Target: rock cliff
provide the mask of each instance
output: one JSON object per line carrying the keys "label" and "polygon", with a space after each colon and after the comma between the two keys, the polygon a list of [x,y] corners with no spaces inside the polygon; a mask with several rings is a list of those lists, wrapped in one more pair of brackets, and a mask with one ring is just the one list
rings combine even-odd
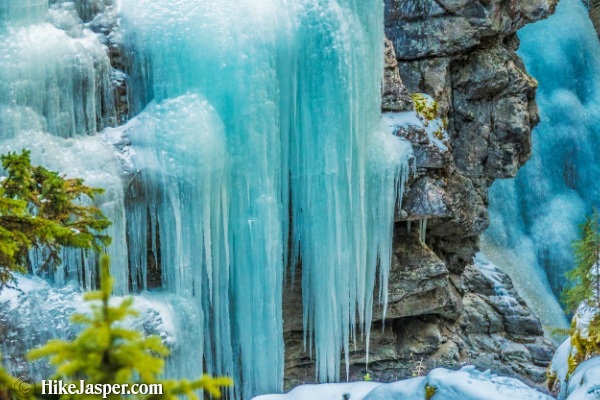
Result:
{"label": "rock cliff", "polygon": [[[487,192],[494,180],[513,177],[531,154],[531,130],[539,121],[535,97],[537,82],[529,75],[516,52],[519,42],[516,31],[525,25],[547,17],[554,12],[556,0],[498,0],[486,1],[464,0],[386,0],[386,66],[383,93],[383,112],[396,122],[396,134],[412,141],[415,151],[416,173],[397,214],[393,263],[390,279],[390,303],[385,319],[376,311],[377,322],[372,332],[368,367],[365,344],[359,341],[351,355],[350,379],[362,379],[367,372],[374,379],[388,381],[423,373],[436,366],[454,367],[471,364],[538,384],[546,379],[545,371],[553,354],[553,344],[543,337],[541,324],[514,290],[510,278],[489,264],[474,262],[479,236],[488,226]],[[304,351],[301,328],[300,289],[296,288],[285,297],[286,365],[286,386],[315,380],[311,357]],[[437,119],[444,121],[445,134],[436,141],[422,126],[408,122],[414,114],[410,93],[425,93],[437,101]]]}

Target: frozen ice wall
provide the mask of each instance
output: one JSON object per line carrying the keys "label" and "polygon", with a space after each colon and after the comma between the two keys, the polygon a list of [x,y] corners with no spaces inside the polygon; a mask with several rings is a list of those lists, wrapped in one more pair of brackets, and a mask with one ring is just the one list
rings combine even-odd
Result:
{"label": "frozen ice wall", "polygon": [[[113,151],[96,133],[108,125],[116,122],[111,81],[112,71],[106,49],[94,34],[81,24],[73,3],[56,2],[50,9],[47,1],[31,0],[1,0],[0,5],[0,144],[3,153],[29,148],[32,152],[32,161],[63,173],[70,177],[84,177],[87,184],[106,189],[106,193],[98,199],[98,203],[113,223],[108,233],[115,239],[109,251],[113,259],[113,270],[118,279],[117,293],[125,293],[128,289],[127,257],[124,200],[119,161]],[[75,278],[87,289],[94,288],[96,280],[95,266],[96,258],[81,251],[67,250],[63,256],[63,265],[53,274],[42,273],[60,284]],[[31,254],[33,270],[37,269],[36,254]]]}
{"label": "frozen ice wall", "polygon": [[[498,266],[512,268],[509,272],[545,323],[551,327],[560,325],[560,310],[553,295],[561,292],[565,281],[564,273],[573,267],[573,260],[571,242],[577,238],[578,225],[599,201],[600,187],[597,183],[597,177],[600,172],[600,126],[599,122],[600,108],[600,44],[585,7],[579,0],[561,0],[555,15],[546,20],[527,27],[521,31],[521,55],[529,71],[539,82],[537,99],[541,113],[541,123],[533,132],[533,156],[514,180],[497,181],[492,188],[490,213],[492,222],[485,238],[484,251]],[[540,45],[540,37],[544,37],[544,45]]]}
{"label": "frozen ice wall", "polygon": [[0,0],[0,18],[2,10],[44,8],[44,17],[35,23],[25,23],[22,16],[9,13],[10,20],[0,22],[0,137],[11,137],[24,130],[43,130],[60,137],[71,137],[79,135],[91,135],[116,122],[111,79],[111,68],[106,49],[92,32],[82,27],[72,3],[54,5],[49,12],[47,3],[32,0],[16,1],[8,0],[8,7]]}
{"label": "frozen ice wall", "polygon": [[[380,120],[380,95],[383,67],[383,3],[377,0],[236,0],[123,0],[117,4],[123,29],[119,43],[131,59],[129,83],[131,120],[123,127],[109,128],[116,122],[108,50],[84,24],[104,0],[85,2],[54,1],[50,7],[37,2],[0,0],[0,152],[31,148],[33,161],[107,190],[98,201],[113,224],[108,233],[114,238],[109,250],[118,294],[158,289],[166,293],[169,312],[179,317],[173,331],[178,344],[168,364],[168,376],[195,378],[203,371],[235,377],[235,398],[282,390],[284,365],[282,299],[288,268],[302,268],[303,306],[307,350],[315,356],[318,380],[329,381],[340,379],[340,359],[348,356],[352,341],[369,339],[374,288],[379,279],[379,301],[386,305],[395,207],[404,189],[413,152],[409,143],[393,136]],[[65,251],[63,265],[53,274],[41,273],[59,287],[75,280],[85,290],[95,286],[95,258],[78,251]],[[41,11],[39,17],[15,11],[17,5]],[[27,333],[36,338],[36,324],[28,322]],[[31,255],[33,271],[38,272],[35,252]]]}
{"label": "frozen ice wall", "polygon": [[[54,286],[38,277],[19,276],[19,289],[5,289],[0,294],[0,321],[3,327],[3,340],[0,346],[3,357],[3,364],[18,376],[25,375],[39,380],[46,379],[53,374],[53,370],[45,361],[41,360],[30,363],[23,357],[33,344],[41,345],[52,339],[62,339],[71,340],[78,333],[80,326],[70,323],[71,314],[89,312],[89,306],[85,303],[76,281],[72,281],[63,286]],[[175,356],[184,353],[194,355],[195,349],[186,348],[188,336],[197,335],[201,330],[201,321],[194,315],[196,309],[175,296],[163,293],[145,293],[134,297],[134,306],[139,313],[138,317],[130,317],[125,323],[126,327],[150,334],[158,335]],[[175,375],[181,372],[179,367],[168,364],[167,369]],[[117,304],[123,297],[115,297],[111,300]]]}
{"label": "frozen ice wall", "polygon": [[[43,132],[21,132],[17,137],[0,141],[0,154],[27,148],[31,151],[32,164],[42,165],[51,170],[59,171],[69,177],[81,177],[88,186],[104,188],[105,192],[96,199],[105,214],[113,223],[106,233],[114,239],[110,247],[111,263],[111,270],[116,280],[115,293],[123,294],[128,292],[127,246],[125,240],[126,225],[123,186],[121,180],[120,164],[113,150],[99,135],[80,138],[76,140],[60,138]],[[54,273],[36,270],[43,260],[37,261],[37,253],[31,253],[33,273],[49,278],[61,286],[72,280],[80,282],[83,289],[95,289],[97,279],[96,268],[97,258],[94,253],[73,249],[63,249],[63,263]]]}
{"label": "frozen ice wall", "polygon": [[[389,266],[394,209],[408,173],[411,146],[385,132],[380,123],[380,89],[383,67],[383,6],[377,1],[325,1],[247,0],[234,2],[210,1],[123,0],[124,46],[136,54],[132,79],[136,117],[123,129],[131,141],[132,161],[136,176],[131,185],[130,232],[131,263],[139,287],[146,288],[147,253],[153,260],[162,259],[162,285],[198,303],[204,319],[204,354],[208,371],[235,376],[238,394],[245,398],[255,394],[282,390],[283,375],[282,294],[286,267],[301,261],[306,348],[315,356],[319,380],[337,380],[340,376],[340,359],[349,352],[350,341],[369,332],[373,292],[377,275],[385,287]],[[386,303],[385,289],[379,297]]]}

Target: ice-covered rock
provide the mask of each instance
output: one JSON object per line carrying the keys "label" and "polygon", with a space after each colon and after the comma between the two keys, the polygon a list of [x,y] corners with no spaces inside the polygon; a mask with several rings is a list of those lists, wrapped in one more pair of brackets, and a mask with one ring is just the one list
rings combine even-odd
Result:
{"label": "ice-covered rock", "polygon": [[566,398],[568,400],[594,400],[600,398],[600,357],[595,357],[580,364],[574,372],[569,381],[567,389]]}
{"label": "ice-covered rock", "polygon": [[395,399],[418,400],[529,400],[552,400],[551,397],[529,387],[517,379],[498,376],[487,371],[481,372],[471,366],[467,366],[458,371],[453,371],[441,368],[435,369],[425,376],[388,384],[382,384],[370,382],[356,382],[344,384],[329,384],[301,386],[284,395],[269,395],[256,397],[252,400],[390,400]]}
{"label": "ice-covered rock", "polygon": [[[72,281],[61,287],[52,286],[47,281],[35,277],[17,276],[18,287],[4,289],[0,294],[0,348],[3,364],[15,373],[44,379],[51,375],[51,370],[45,360],[27,363],[25,357],[28,351],[53,339],[73,339],[79,331],[80,327],[70,322],[70,317],[75,313],[88,313],[89,309],[76,282]],[[179,349],[183,344],[183,337],[193,331],[193,323],[186,328],[180,325],[188,320],[200,322],[194,315],[187,312],[191,308],[178,307],[176,312],[173,307],[185,301],[176,297],[158,293],[135,295],[134,308],[140,313],[139,317],[130,317],[125,324],[128,328],[160,336],[163,341],[173,352],[184,351],[194,353],[193,348]],[[117,304],[123,298],[116,296],[111,300]]]}

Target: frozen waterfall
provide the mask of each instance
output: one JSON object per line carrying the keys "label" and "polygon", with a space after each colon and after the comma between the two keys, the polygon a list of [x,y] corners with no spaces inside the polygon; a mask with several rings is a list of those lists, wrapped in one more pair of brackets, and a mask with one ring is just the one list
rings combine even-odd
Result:
{"label": "frozen waterfall", "polygon": [[[184,1],[173,7],[164,0],[122,1],[124,41],[138,56],[132,69],[135,94],[133,101],[141,109],[153,100],[131,124],[132,148],[144,147],[133,156],[141,202],[136,205],[137,231],[130,234],[130,246],[145,248],[149,230],[153,256],[169,260],[163,266],[163,283],[182,295],[197,297],[206,317],[205,355],[209,371],[244,377],[243,395],[281,389],[283,362],[281,302],[285,266],[301,260],[305,327],[308,347],[314,350],[320,380],[339,380],[339,361],[355,335],[368,334],[373,292],[380,258],[380,279],[387,280],[394,209],[398,192],[407,176],[410,148],[381,130],[379,101],[383,51],[382,8],[377,2],[287,1],[198,2]],[[367,167],[371,147],[385,150]]]}
{"label": "frozen waterfall", "polygon": [[[83,28],[73,4],[55,5],[48,9],[48,1],[30,0],[0,0],[0,147],[2,154],[27,148],[32,151],[32,161],[71,176],[83,177],[88,184],[104,188],[107,192],[97,200],[113,223],[108,232],[115,240],[109,251],[113,259],[113,272],[119,282],[115,288],[118,294],[127,292],[127,251],[125,239],[126,226],[121,169],[114,151],[96,133],[103,128],[116,122],[112,83],[112,70],[106,49],[92,32]],[[80,250],[64,250],[63,264],[53,275],[44,270],[39,272],[61,284],[73,279],[78,280],[84,289],[94,288],[96,282],[95,257]],[[36,270],[36,254],[32,254],[32,268]],[[79,140],[68,140],[75,137]]]}
{"label": "frozen waterfall", "polygon": [[[498,265],[510,273],[519,289],[548,327],[559,327],[566,324],[553,294],[560,294],[564,284],[564,273],[573,267],[573,260],[571,242],[577,238],[578,225],[600,200],[600,188],[597,183],[597,177],[600,172],[600,125],[597,120],[600,113],[600,44],[585,7],[579,0],[561,0],[555,15],[546,20],[527,27],[520,32],[521,44],[520,54],[530,72],[539,82],[537,98],[541,113],[541,123],[533,132],[533,156],[514,180],[497,181],[492,188],[490,199],[491,226],[485,237],[483,250]],[[544,37],[544,45],[540,46],[539,37]]]}
{"label": "frozen waterfall", "polygon": [[[394,213],[409,174],[412,149],[409,143],[393,136],[381,122],[380,95],[383,70],[383,3],[376,0],[239,0],[122,0],[116,3],[121,31],[110,33],[132,63],[127,64],[130,122],[117,128],[113,70],[103,41],[79,20],[90,21],[92,11],[77,2],[53,2],[0,0],[0,150],[32,148],[34,161],[108,190],[98,201],[113,221],[111,253],[118,294],[163,290],[170,310],[160,314],[173,319],[175,348],[167,373],[190,378],[200,375],[203,364],[209,373],[234,376],[236,399],[282,390],[284,366],[282,296],[295,268],[302,268],[303,310],[306,348],[314,355],[319,381],[339,380],[341,359],[348,356],[352,340],[369,340],[375,286],[380,287],[379,301],[386,305]],[[85,290],[95,286],[95,258],[67,251],[62,268],[49,278],[57,287],[75,279]]]}
{"label": "frozen waterfall", "polygon": [[48,0],[0,0],[0,24],[7,22],[15,25],[22,24],[29,24],[33,22],[40,22],[44,20],[48,9]]}

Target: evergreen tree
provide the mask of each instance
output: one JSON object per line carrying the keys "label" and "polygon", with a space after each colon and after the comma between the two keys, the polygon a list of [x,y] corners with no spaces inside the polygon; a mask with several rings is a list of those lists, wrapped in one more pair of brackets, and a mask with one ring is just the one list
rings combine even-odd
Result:
{"label": "evergreen tree", "polygon": [[20,154],[12,152],[0,157],[5,174],[0,183],[0,289],[14,281],[14,272],[26,272],[29,250],[36,249],[42,255],[44,263],[41,268],[53,268],[61,263],[60,251],[64,247],[68,247],[100,251],[110,243],[110,237],[99,233],[109,227],[111,223],[96,206],[86,204],[104,190],[85,186],[82,179],[67,179],[57,173],[40,166],[31,166],[30,151],[23,150]]}
{"label": "evergreen tree", "polygon": [[582,330],[577,326],[577,322],[574,318],[570,331],[571,344],[576,351],[570,353],[568,361],[568,377],[572,374],[580,363],[590,358],[600,354],[600,239],[599,216],[595,208],[592,215],[586,218],[585,222],[580,227],[580,238],[574,242],[575,268],[566,274],[570,284],[563,292],[563,299],[568,311],[575,313],[582,303],[595,310],[596,314],[591,319],[588,325]]}
{"label": "evergreen tree", "polygon": [[[73,341],[53,340],[41,348],[32,350],[27,357],[31,360],[49,358],[50,362],[56,369],[56,375],[51,378],[74,384],[78,387],[81,379],[87,384],[161,384],[163,388],[162,395],[137,395],[111,394],[106,398],[111,399],[133,398],[145,400],[174,400],[179,396],[186,396],[192,400],[197,400],[196,390],[204,390],[217,399],[221,396],[221,388],[233,385],[231,379],[222,377],[214,378],[206,375],[196,381],[178,380],[167,380],[160,377],[164,368],[164,358],[170,353],[158,336],[145,337],[140,333],[123,327],[122,322],[129,317],[138,315],[132,307],[133,299],[129,298],[122,301],[117,305],[110,305],[110,298],[114,279],[110,276],[108,256],[102,256],[100,273],[101,279],[100,290],[84,294],[85,301],[91,304],[92,315],[82,314],[72,315],[72,322],[83,325],[84,329]],[[35,384],[33,397],[41,399],[58,398],[62,400],[73,399],[103,399],[103,394],[90,394],[67,396],[50,396],[42,394],[42,384]],[[0,369],[0,389],[18,395],[18,380]]]}
{"label": "evergreen tree", "polygon": [[566,274],[570,284],[563,292],[563,299],[568,311],[575,312],[581,303],[585,302],[588,306],[600,308],[600,244],[599,217],[595,208],[593,212],[580,227],[580,239],[574,242],[575,264],[575,268]]}

